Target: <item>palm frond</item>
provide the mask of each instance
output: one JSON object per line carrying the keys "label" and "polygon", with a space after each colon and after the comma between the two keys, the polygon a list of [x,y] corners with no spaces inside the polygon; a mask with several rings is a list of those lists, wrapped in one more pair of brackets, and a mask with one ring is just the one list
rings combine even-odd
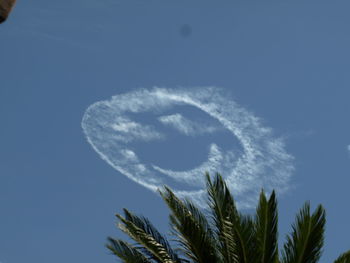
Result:
{"label": "palm frond", "polygon": [[339,256],[334,262],[335,263],[350,263],[350,250],[346,252]]}
{"label": "palm frond", "polygon": [[170,220],[174,233],[177,237],[177,241],[181,244],[184,254],[190,259],[198,263],[214,263],[218,262],[217,249],[216,242],[209,224],[204,214],[188,200],[183,201],[176,197],[174,193],[167,187],[160,194],[167,204],[171,211]]}
{"label": "palm frond", "polygon": [[325,216],[325,211],[323,207],[319,205],[314,213],[310,216],[310,207],[309,203],[306,203],[297,216],[295,222],[293,226],[293,230],[292,234],[287,236],[287,241],[284,247],[282,262],[285,263],[313,263],[318,261],[320,257],[322,252],[322,248],[324,240]]}
{"label": "palm frond", "polygon": [[141,245],[151,254],[153,259],[159,262],[166,263],[175,263],[165,246],[157,241],[152,235],[148,233],[143,229],[139,227],[131,221],[125,218],[120,215],[116,215],[122,223],[117,226],[134,240]]}
{"label": "palm frond", "polygon": [[[167,239],[162,235],[160,233],[152,224],[148,219],[142,216],[140,217],[133,214],[125,208],[124,211],[125,219],[131,222],[135,225],[140,228],[146,233],[153,237],[155,241],[162,245],[169,255],[173,261],[178,263],[181,262],[179,257],[171,247]],[[160,260],[155,259],[155,260],[159,261]]]}
{"label": "palm frond", "polygon": [[212,183],[209,174],[206,174],[209,199],[209,204],[211,208],[218,235],[220,239],[221,252],[222,256],[228,256],[223,258],[229,262],[233,262],[246,263],[255,261],[257,253],[256,253],[254,233],[254,222],[250,215],[244,216],[237,211],[234,200],[226,184],[220,174],[216,174]]}
{"label": "palm frond", "polygon": [[236,241],[234,234],[234,226],[230,219],[231,219],[233,214],[236,216],[237,212],[233,198],[222,177],[217,173],[212,182],[210,175],[206,173],[207,188],[209,199],[209,205],[211,209],[212,216],[214,223],[215,227],[215,231],[219,242],[219,250],[221,253],[221,258],[222,262],[227,263],[233,263],[238,262],[238,257],[236,251],[237,246]]}
{"label": "palm frond", "polygon": [[254,233],[254,221],[252,216],[239,213],[235,219],[234,224],[234,233],[236,240],[237,246],[236,253],[238,256],[238,263],[247,263],[256,262],[257,258],[256,241]]}
{"label": "palm frond", "polygon": [[277,202],[275,192],[273,191],[268,201],[263,190],[260,195],[260,196],[259,204],[256,211],[255,226],[255,230],[256,242],[258,257],[258,262],[265,263],[272,263],[276,262],[278,255],[278,221]]}
{"label": "palm frond", "polygon": [[109,242],[106,246],[112,253],[120,258],[121,258],[124,263],[151,263],[146,257],[130,244],[126,242],[121,240],[117,240],[110,237],[109,236],[108,241]]}

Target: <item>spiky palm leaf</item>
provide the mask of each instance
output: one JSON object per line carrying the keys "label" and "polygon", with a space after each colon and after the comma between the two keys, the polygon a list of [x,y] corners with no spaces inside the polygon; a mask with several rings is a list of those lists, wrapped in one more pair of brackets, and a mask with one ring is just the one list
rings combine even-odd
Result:
{"label": "spiky palm leaf", "polygon": [[168,251],[167,247],[160,243],[150,234],[140,227],[136,225],[133,221],[127,219],[120,215],[116,215],[122,223],[118,225],[119,228],[147,250],[152,256],[155,261],[167,263],[175,263]]}
{"label": "spiky palm leaf", "polygon": [[277,262],[278,258],[278,223],[277,202],[275,192],[273,191],[268,201],[263,190],[260,195],[259,204],[256,211],[255,226],[256,245],[258,256],[258,262],[263,263],[272,263]]}
{"label": "spiky palm leaf", "polygon": [[210,175],[206,173],[207,186],[209,198],[209,205],[211,210],[213,221],[215,226],[215,230],[219,245],[219,251],[221,255],[221,259],[223,263],[234,263],[238,262],[238,257],[236,252],[237,246],[235,236],[231,233],[234,233],[234,225],[232,222],[231,218],[237,216],[237,212],[233,198],[230,192],[222,178],[219,174],[216,174],[213,181],[211,180]]}
{"label": "spiky palm leaf", "polygon": [[231,219],[233,223],[234,227],[234,231],[233,235],[236,240],[237,247],[236,252],[238,259],[238,263],[251,263],[256,262],[257,258],[256,242],[254,232],[254,221],[252,217],[253,216],[240,214],[234,219]]}
{"label": "spiky palm leaf", "polygon": [[346,252],[339,256],[334,262],[335,263],[350,263],[350,250]]}
{"label": "spiky palm leaf", "polygon": [[179,243],[181,244],[184,254],[194,262],[201,263],[213,263],[220,262],[217,253],[217,247],[215,238],[208,222],[204,214],[188,200],[183,201],[176,197],[174,193],[167,187],[165,187],[161,194],[171,211],[170,219],[172,227]]}
{"label": "spiky palm leaf", "polygon": [[222,177],[218,174],[215,175],[213,182],[211,180],[209,174],[206,174],[208,194],[209,196],[209,204],[212,212],[217,234],[219,241],[221,253],[223,257],[223,262],[232,262],[247,263],[254,262],[256,258],[256,252],[254,238],[254,225],[251,216],[244,216],[237,211],[234,200],[229,190]]}
{"label": "spiky palm leaf", "polygon": [[296,221],[292,227],[293,229],[293,233],[287,237],[287,242],[284,246],[283,256],[282,261],[284,263],[313,263],[318,261],[321,255],[324,238],[325,216],[325,211],[323,207],[319,205],[314,213],[310,216],[310,207],[309,203],[306,203],[297,216]]}
{"label": "spiky palm leaf", "polygon": [[[140,228],[146,233],[153,237],[155,241],[162,245],[169,255],[173,261],[177,263],[181,262],[180,258],[178,256],[171,247],[167,239],[162,235],[160,233],[152,224],[147,218],[141,216],[141,217],[135,215],[126,209],[124,209],[124,211],[125,219],[131,222],[135,225]],[[158,258],[152,258],[158,262],[160,262]],[[149,254],[147,250],[146,249],[145,253]]]}
{"label": "spiky palm leaf", "polygon": [[109,243],[106,246],[112,253],[120,258],[121,258],[124,263],[151,263],[143,254],[136,249],[130,244],[126,242],[121,240],[117,240],[109,237],[108,239]]}

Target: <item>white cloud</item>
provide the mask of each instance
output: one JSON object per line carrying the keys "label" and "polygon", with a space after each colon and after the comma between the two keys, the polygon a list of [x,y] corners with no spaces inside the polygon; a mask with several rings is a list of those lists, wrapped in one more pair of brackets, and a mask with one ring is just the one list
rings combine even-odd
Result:
{"label": "white cloud", "polygon": [[115,122],[111,125],[112,129],[118,133],[118,136],[115,136],[115,139],[117,139],[121,141],[128,142],[136,140],[140,140],[147,141],[161,139],[165,137],[164,135],[158,132],[152,127],[148,125],[143,125],[130,120],[126,118],[124,118],[118,117],[120,118],[116,118]]}
{"label": "white cloud", "polygon": [[[99,155],[103,159],[121,173],[138,183],[154,191],[173,180],[186,184],[192,190],[186,190],[173,188],[179,196],[192,198],[203,206],[204,180],[203,174],[206,170],[212,173],[217,171],[221,172],[241,207],[252,207],[262,187],[268,192],[276,188],[280,193],[288,189],[288,183],[294,169],[292,156],[286,152],[284,143],[282,139],[274,137],[271,129],[262,125],[260,119],[236,103],[216,88],[178,89],[154,88],[149,90],[142,89],[124,94],[113,96],[110,100],[97,102],[90,106],[85,112],[82,123],[82,127],[88,141]],[[135,152],[130,149],[130,142],[137,140],[147,141],[165,139],[165,135],[157,131],[156,127],[148,124],[143,124],[129,118],[131,114],[168,111],[177,106],[192,106],[202,111],[208,115],[208,119],[214,119],[220,123],[222,127],[211,127],[206,131],[199,122],[190,120],[178,113],[161,116],[158,120],[164,124],[170,125],[186,135],[194,136],[202,131],[215,133],[216,129],[227,129],[241,144],[243,151],[239,157],[234,154],[235,149],[223,150],[214,141],[209,148],[208,159],[199,166],[187,171],[174,171],[152,164],[141,163]]]}
{"label": "white cloud", "polygon": [[213,126],[205,125],[190,120],[178,113],[170,115],[168,115],[159,117],[158,120],[164,124],[167,125],[171,126],[176,129],[180,132],[186,135],[196,135],[206,133],[212,133],[219,129],[218,128]]}

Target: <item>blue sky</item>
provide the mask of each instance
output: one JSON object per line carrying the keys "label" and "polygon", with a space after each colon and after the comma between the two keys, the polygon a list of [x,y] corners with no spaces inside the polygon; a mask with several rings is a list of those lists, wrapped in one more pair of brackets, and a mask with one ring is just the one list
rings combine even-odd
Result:
{"label": "blue sky", "polygon": [[[143,88],[150,93],[155,86],[168,89],[173,93],[184,92],[196,94],[205,87],[215,87],[215,94],[222,94],[225,99],[259,120],[258,127],[271,129],[266,141],[283,140],[283,151],[292,157],[282,164],[293,165],[284,192],[279,195],[280,225],[280,237],[283,241],[296,213],[306,200],[310,200],[313,207],[322,202],[327,212],[327,225],[325,251],[321,262],[328,262],[349,248],[350,214],[348,207],[350,175],[349,73],[350,65],[349,3],[345,1],[225,1],[142,1],[100,0],[54,1],[35,0],[30,2],[19,1],[9,20],[0,26],[0,78],[0,206],[1,210],[0,239],[0,259],[1,263],[34,262],[116,262],[103,245],[108,235],[123,236],[115,228],[115,214],[124,207],[150,218],[163,233],[167,231],[167,210],[157,194],[131,180],[100,157],[87,141],[82,122],[88,107],[99,101],[111,101],[112,97],[138,92]],[[133,116],[132,122],[150,125],[167,136],[159,141],[134,142],[131,149],[148,165],[152,164],[168,170],[181,171],[193,169],[207,160],[211,142],[238,155],[242,153],[242,142],[222,127],[219,121],[197,108],[181,104],[169,109],[153,110],[141,116]],[[187,135],[174,127],[175,120],[184,119],[192,122],[196,135]],[[274,186],[269,180],[277,175],[267,169],[259,182],[268,188]],[[215,131],[200,135],[196,127],[211,126]],[[177,182],[177,187],[189,190],[187,182]],[[120,164],[121,168],[130,167],[130,163]],[[119,133],[124,126],[114,126]],[[234,127],[242,128],[237,120]],[[248,197],[243,192],[241,200]],[[256,145],[261,146],[262,141],[258,140]],[[99,120],[100,114],[92,120]]]}

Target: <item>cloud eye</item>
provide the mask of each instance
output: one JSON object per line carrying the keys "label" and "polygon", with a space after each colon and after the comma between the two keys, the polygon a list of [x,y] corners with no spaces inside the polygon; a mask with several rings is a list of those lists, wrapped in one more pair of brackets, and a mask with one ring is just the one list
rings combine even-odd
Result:
{"label": "cloud eye", "polygon": [[141,141],[147,141],[163,139],[165,135],[159,132],[153,127],[149,125],[143,124],[130,120],[126,118],[118,118],[110,127],[116,132],[115,139],[122,142]]}
{"label": "cloud eye", "polygon": [[113,124],[112,127],[115,131],[120,132],[126,133],[131,132],[137,130],[141,128],[141,125],[137,123],[130,121],[129,122],[125,122],[117,123]]}
{"label": "cloud eye", "polygon": [[193,121],[186,118],[182,115],[180,113],[176,113],[176,114],[160,116],[158,119],[162,124],[172,127],[177,130],[181,133],[188,136],[192,136],[201,134],[212,133],[220,129],[219,128],[212,125],[206,125],[202,123]]}

